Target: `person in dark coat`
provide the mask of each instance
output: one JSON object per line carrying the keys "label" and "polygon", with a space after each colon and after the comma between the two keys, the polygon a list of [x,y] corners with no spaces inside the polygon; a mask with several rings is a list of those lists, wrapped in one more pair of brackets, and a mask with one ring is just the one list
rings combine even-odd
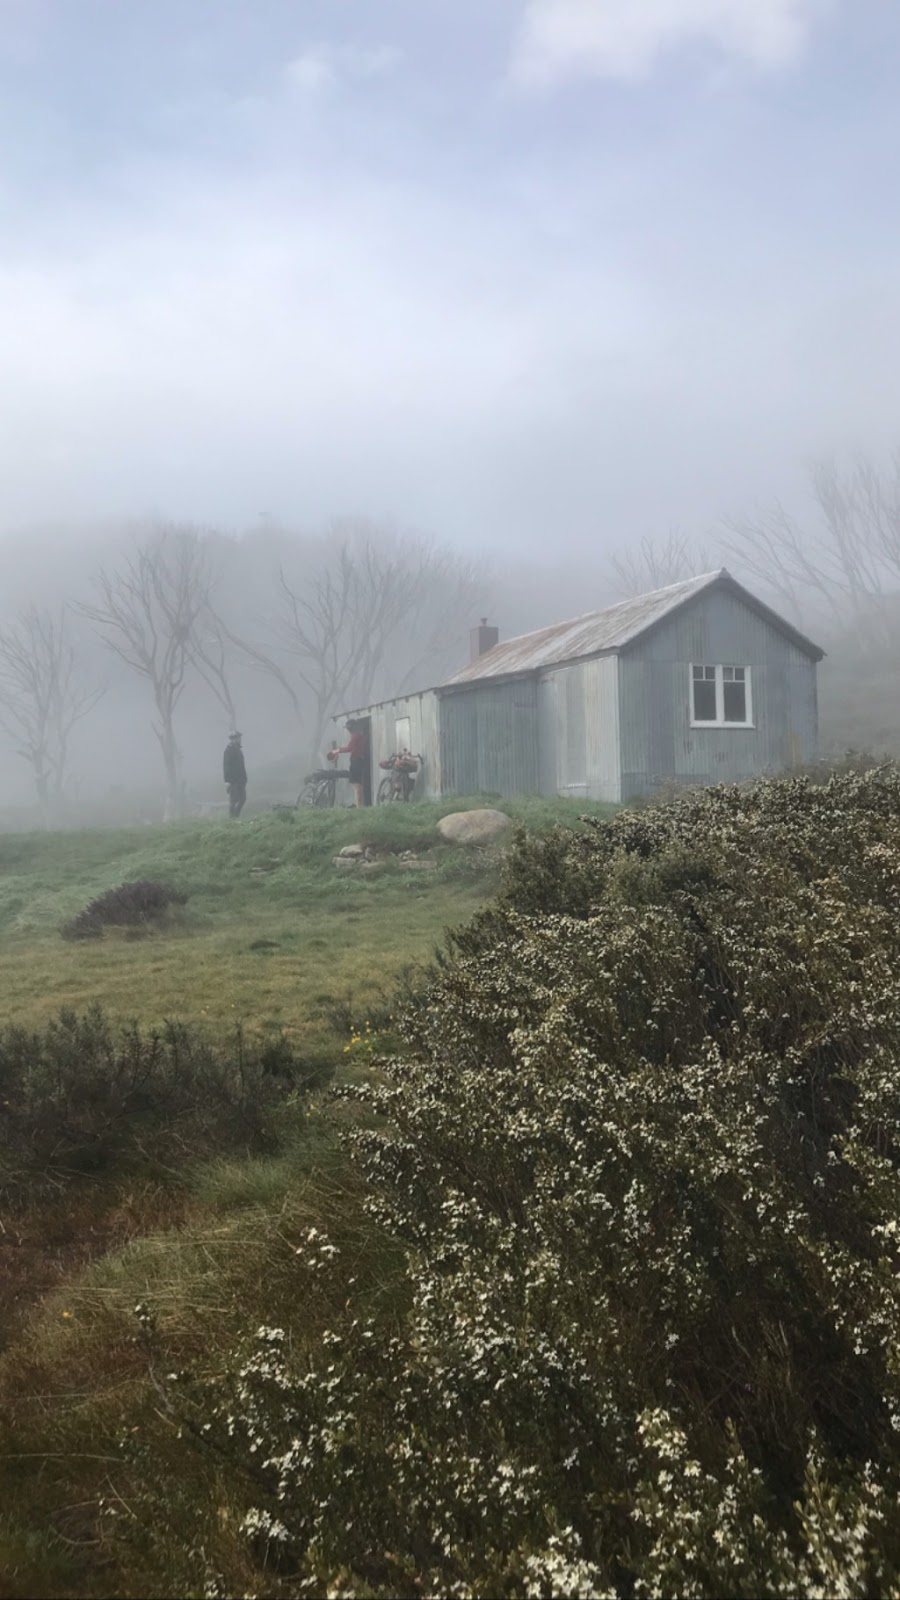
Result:
{"label": "person in dark coat", "polygon": [[247,786],[247,772],[241,744],[241,733],[233,732],[230,736],[223,756],[223,775],[229,798],[229,815],[238,818],[246,800]]}

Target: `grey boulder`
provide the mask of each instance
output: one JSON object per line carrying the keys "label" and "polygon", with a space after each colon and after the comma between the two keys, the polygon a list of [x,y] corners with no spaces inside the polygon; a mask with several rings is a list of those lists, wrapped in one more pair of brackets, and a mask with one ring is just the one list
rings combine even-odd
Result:
{"label": "grey boulder", "polygon": [[484,845],[496,842],[507,834],[513,826],[512,820],[504,813],[492,808],[484,808],[449,814],[438,822],[437,829],[442,838],[450,842],[466,845]]}

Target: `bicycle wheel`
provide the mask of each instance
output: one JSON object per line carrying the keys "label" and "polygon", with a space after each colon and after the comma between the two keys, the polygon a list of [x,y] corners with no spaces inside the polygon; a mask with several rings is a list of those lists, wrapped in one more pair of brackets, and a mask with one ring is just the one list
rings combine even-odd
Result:
{"label": "bicycle wheel", "polygon": [[326,778],[318,780],[316,787],[316,797],[312,803],[318,807],[325,808],[334,807],[336,796],[336,782],[334,778]]}
{"label": "bicycle wheel", "polygon": [[306,782],[297,799],[297,807],[306,806],[315,806],[318,802],[316,798],[318,786],[314,780],[310,780]]}
{"label": "bicycle wheel", "polygon": [[390,776],[385,776],[380,782],[377,792],[376,801],[377,806],[388,803],[393,799],[392,790],[392,780]]}

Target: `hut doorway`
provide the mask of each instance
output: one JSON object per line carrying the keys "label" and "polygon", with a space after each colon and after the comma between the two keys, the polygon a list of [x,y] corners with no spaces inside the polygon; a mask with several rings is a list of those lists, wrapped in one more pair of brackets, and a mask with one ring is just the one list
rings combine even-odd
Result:
{"label": "hut doorway", "polygon": [[359,731],[365,736],[367,754],[364,767],[363,802],[365,806],[371,806],[373,794],[373,780],[372,773],[374,757],[371,740],[372,736],[371,717],[358,717],[356,720]]}

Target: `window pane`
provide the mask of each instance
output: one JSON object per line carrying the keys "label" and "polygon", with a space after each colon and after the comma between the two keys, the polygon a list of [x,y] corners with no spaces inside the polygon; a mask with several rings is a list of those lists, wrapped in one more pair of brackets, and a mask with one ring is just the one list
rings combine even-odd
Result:
{"label": "window pane", "polygon": [[730,682],[734,681],[735,671],[734,667],[725,666],[723,669],[723,677],[725,682]]}
{"label": "window pane", "polygon": [[735,680],[741,682],[745,682],[746,670],[744,667],[735,667],[733,670]]}
{"label": "window pane", "polygon": [[704,676],[704,667],[699,665],[693,665],[692,670],[692,676],[694,680],[702,680]]}
{"label": "window pane", "polygon": [[715,682],[703,680],[693,682],[693,709],[694,721],[701,722],[716,722],[716,701]]}
{"label": "window pane", "polygon": [[744,682],[724,683],[724,721],[729,722],[746,722],[746,686]]}

